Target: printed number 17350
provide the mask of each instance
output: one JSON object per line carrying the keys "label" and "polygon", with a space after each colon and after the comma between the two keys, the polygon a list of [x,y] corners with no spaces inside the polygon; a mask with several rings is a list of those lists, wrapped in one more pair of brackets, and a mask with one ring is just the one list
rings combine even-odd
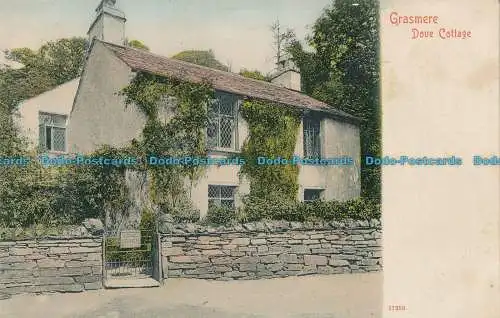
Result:
{"label": "printed number 17350", "polygon": [[403,311],[407,310],[407,307],[404,305],[389,305],[388,307],[389,311]]}

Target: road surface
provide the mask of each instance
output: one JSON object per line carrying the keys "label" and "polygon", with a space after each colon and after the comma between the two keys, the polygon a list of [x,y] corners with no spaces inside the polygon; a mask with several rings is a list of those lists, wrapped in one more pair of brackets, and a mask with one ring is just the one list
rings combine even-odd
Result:
{"label": "road surface", "polygon": [[46,317],[57,318],[133,318],[171,317],[176,318],[276,318],[286,317],[295,318],[380,318],[382,305],[382,273],[376,273],[294,277],[249,281],[210,281],[187,279],[168,279],[164,286],[155,288],[102,290],[71,294],[25,295],[14,296],[10,299],[0,301],[0,316],[7,318],[42,318]]}

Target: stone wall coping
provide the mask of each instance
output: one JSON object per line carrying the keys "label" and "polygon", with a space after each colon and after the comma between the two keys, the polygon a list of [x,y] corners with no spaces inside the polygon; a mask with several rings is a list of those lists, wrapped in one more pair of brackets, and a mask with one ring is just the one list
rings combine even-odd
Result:
{"label": "stone wall coping", "polygon": [[41,229],[33,228],[0,228],[0,242],[8,242],[31,241],[54,240],[86,239],[91,239],[102,238],[104,230],[102,222],[97,219],[85,219],[81,225],[69,225],[50,227],[43,229],[39,235],[37,231]]}
{"label": "stone wall coping", "polygon": [[17,244],[22,243],[42,243],[45,241],[55,242],[60,241],[63,243],[74,240],[76,241],[79,240],[102,240],[102,235],[100,236],[64,236],[60,235],[62,236],[44,236],[29,238],[11,239],[5,240],[7,239],[0,239],[0,245],[1,247],[2,243],[7,243],[12,242]]}
{"label": "stone wall coping", "polygon": [[265,221],[253,222],[241,224],[225,226],[213,226],[190,223],[176,224],[171,223],[169,227],[170,231],[160,231],[160,234],[165,237],[171,236],[186,235],[194,236],[201,235],[215,236],[220,234],[243,233],[254,233],[271,232],[275,233],[291,231],[317,230],[315,231],[338,229],[338,230],[347,229],[370,229],[377,230],[381,229],[381,222],[376,218],[371,220],[351,220],[324,222],[299,222],[277,221]]}

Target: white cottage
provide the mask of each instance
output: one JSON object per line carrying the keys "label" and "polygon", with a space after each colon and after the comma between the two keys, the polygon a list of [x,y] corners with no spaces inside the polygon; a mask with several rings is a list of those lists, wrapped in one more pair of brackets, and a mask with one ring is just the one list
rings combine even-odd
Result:
{"label": "white cottage", "polygon": [[23,134],[28,140],[33,148],[37,148],[44,152],[55,154],[62,154],[67,153],[68,148],[67,133],[67,124],[80,79],[76,78],[49,91],[20,103],[17,111],[18,113],[17,120]]}
{"label": "white cottage", "polygon": [[[88,32],[91,43],[85,66],[80,78],[45,95],[58,100],[66,91],[68,97],[60,99],[61,105],[53,102],[53,109],[49,107],[50,101],[42,95],[27,102],[33,105],[30,109],[32,119],[37,111],[39,122],[31,120],[27,127],[31,127],[33,138],[42,137],[40,142],[58,151],[62,149],[60,142],[62,117],[48,117],[58,115],[67,116],[69,110],[62,105],[72,105],[67,126],[65,151],[72,153],[88,153],[105,144],[117,147],[127,145],[131,140],[140,138],[146,119],[136,107],[126,107],[124,97],[116,94],[127,86],[139,71],[191,82],[210,81],[215,89],[219,100],[215,122],[224,123],[208,131],[210,139],[210,156],[223,158],[239,152],[248,134],[248,127],[239,112],[240,101],[245,97],[261,99],[302,110],[303,117],[295,148],[295,154],[300,157],[328,158],[346,156],[354,159],[354,164],[347,166],[301,166],[299,174],[299,191],[297,195],[299,200],[313,200],[317,198],[343,200],[360,197],[360,138],[358,120],[354,117],[300,92],[300,73],[290,64],[283,64],[273,78],[272,83],[246,78],[242,76],[172,59],[125,46],[125,14],[115,7],[115,1],[102,1],[97,10],[97,15]],[[249,192],[249,182],[239,178],[239,166],[210,166],[203,178],[193,185],[191,192],[193,204],[201,211],[202,216],[207,213],[209,202],[238,206],[241,196]]]}

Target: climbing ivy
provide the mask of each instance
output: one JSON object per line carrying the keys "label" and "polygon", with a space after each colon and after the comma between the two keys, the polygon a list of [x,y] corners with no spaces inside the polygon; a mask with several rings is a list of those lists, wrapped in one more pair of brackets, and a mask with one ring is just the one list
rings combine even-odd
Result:
{"label": "climbing ivy", "polygon": [[[173,78],[167,78],[140,72],[135,77],[128,86],[121,91],[127,105],[136,105],[146,118],[146,123],[142,133],[142,141],[135,143],[148,161],[151,156],[160,157],[207,156],[205,129],[209,119],[207,106],[214,98],[214,91],[210,83],[206,82],[196,83],[183,82]],[[185,213],[190,204],[185,188],[185,179],[192,183],[201,177],[204,171],[203,167],[191,165],[168,165],[162,166],[146,165],[152,176],[151,198],[154,203],[158,205],[166,212],[175,215]],[[188,213],[188,219],[193,216]]]}
{"label": "climbing ivy", "polygon": [[249,137],[242,147],[242,156],[246,159],[240,174],[247,176],[250,182],[250,197],[273,199],[278,197],[292,200],[296,199],[298,188],[298,177],[299,169],[297,165],[259,165],[257,159],[261,156],[272,158],[280,158],[292,159],[300,124],[300,114],[298,110],[268,102],[252,99],[247,99],[242,103],[241,114],[248,124],[249,132]]}

